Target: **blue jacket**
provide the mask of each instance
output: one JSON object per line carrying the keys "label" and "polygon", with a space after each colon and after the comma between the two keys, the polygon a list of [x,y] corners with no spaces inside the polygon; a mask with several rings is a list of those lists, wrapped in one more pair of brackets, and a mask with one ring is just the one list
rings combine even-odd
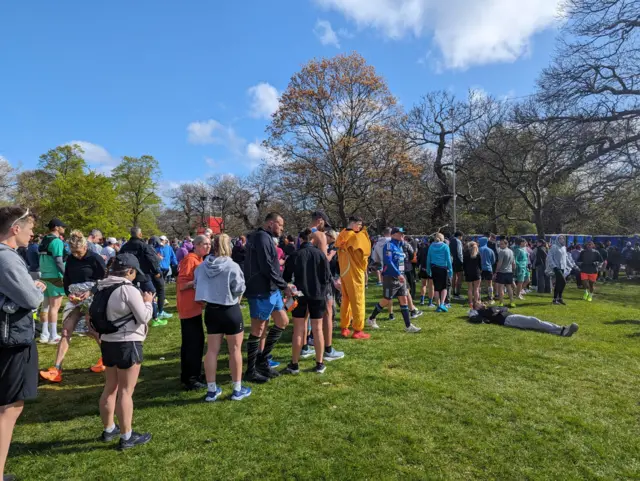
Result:
{"label": "blue jacket", "polygon": [[487,246],[488,242],[488,238],[482,236],[479,240],[479,251],[481,258],[482,271],[487,272],[493,272],[493,266],[496,262],[496,258],[495,254],[493,250]]}
{"label": "blue jacket", "polygon": [[178,264],[177,259],[172,247],[169,245],[163,245],[165,246],[160,246],[156,248],[156,252],[164,257],[158,261],[162,270],[168,270],[172,268],[170,267]]}
{"label": "blue jacket", "polygon": [[35,243],[28,245],[27,252],[27,258],[28,268],[30,272],[35,272],[39,271],[39,245]]}
{"label": "blue jacket", "polygon": [[392,277],[397,278],[404,275],[405,259],[405,254],[402,248],[402,242],[394,239],[392,239],[383,246],[383,269],[382,274],[386,277]]}
{"label": "blue jacket", "polygon": [[449,277],[453,277],[453,270],[450,250],[448,245],[443,242],[435,242],[430,245],[427,256],[427,274],[431,276],[432,274],[431,266],[433,265],[438,267],[447,268]]}

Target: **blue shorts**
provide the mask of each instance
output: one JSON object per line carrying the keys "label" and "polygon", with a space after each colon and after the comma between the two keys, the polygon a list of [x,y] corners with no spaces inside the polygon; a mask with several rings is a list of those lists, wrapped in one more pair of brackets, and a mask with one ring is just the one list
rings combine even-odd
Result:
{"label": "blue shorts", "polygon": [[273,311],[280,311],[285,310],[283,299],[281,293],[278,291],[274,291],[267,296],[255,297],[247,297],[250,310],[250,317],[253,319],[258,319],[264,321],[268,321]]}

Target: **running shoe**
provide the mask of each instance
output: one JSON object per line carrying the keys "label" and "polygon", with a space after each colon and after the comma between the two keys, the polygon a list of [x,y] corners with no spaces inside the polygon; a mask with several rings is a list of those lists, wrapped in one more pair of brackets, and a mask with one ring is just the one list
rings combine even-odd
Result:
{"label": "running shoe", "polygon": [[346,338],[350,337],[351,333],[351,331],[347,328],[343,328],[345,329],[341,329],[341,335],[345,338]]}
{"label": "running shoe", "polygon": [[41,335],[38,342],[42,344],[48,344],[49,342],[49,338],[47,335],[46,337]]}
{"label": "running shoe", "polygon": [[166,312],[168,311],[163,311],[163,312],[158,314],[158,317],[161,319],[171,319],[173,316],[173,314]]}
{"label": "running shoe", "polygon": [[565,301],[561,298],[557,300],[558,304],[565,305],[566,307],[566,305]]}
{"label": "running shoe", "polygon": [[105,442],[110,442],[114,440],[118,436],[121,434],[120,430],[118,425],[116,423],[115,428],[111,433],[110,431],[110,433],[105,430],[104,429],[99,439],[100,441]]}
{"label": "running shoe", "polygon": [[390,313],[388,317],[389,322],[390,321],[394,321],[395,319],[395,315],[392,313]]}
{"label": "running shoe", "polygon": [[217,386],[215,392],[209,391],[207,393],[204,399],[205,402],[215,402],[222,394],[222,388],[218,386]]}
{"label": "running shoe", "polygon": [[274,359],[269,359],[268,361],[270,369],[271,368],[275,368],[279,366],[280,366],[281,363],[273,360]]}
{"label": "running shoe", "polygon": [[105,371],[106,367],[104,366],[102,357],[101,357],[96,364],[90,367],[91,372],[97,373],[101,373]]}
{"label": "running shoe", "polygon": [[523,300],[525,300],[525,298],[523,294],[520,294],[518,297],[518,299]]}
{"label": "running shoe", "polygon": [[245,373],[244,380],[247,382],[261,384],[265,383],[269,381],[268,377],[264,376],[256,371],[252,371],[254,372],[249,372]]}
{"label": "running shoe", "polygon": [[354,334],[350,337],[353,339],[359,340],[363,340],[370,339],[371,335],[362,331],[354,331]]}
{"label": "running shoe", "polygon": [[296,375],[298,375],[300,372],[299,366],[297,367],[291,363],[289,363],[286,368],[282,371],[283,374]]}
{"label": "running shoe", "polygon": [[405,327],[405,332],[408,333],[417,333],[421,331],[421,328],[418,327],[412,324],[410,324],[409,327]]}
{"label": "running shoe", "polygon": [[448,312],[448,309],[446,305],[443,304],[437,307],[436,312]]}
{"label": "running shoe", "polygon": [[119,444],[119,449],[122,450],[130,449],[137,446],[146,444],[150,441],[152,437],[151,433],[146,433],[142,434],[134,432],[132,432],[130,438],[125,441],[121,436]]}
{"label": "running shoe", "polygon": [[53,345],[55,345],[59,343],[61,339],[61,336],[57,335],[55,338],[51,339],[49,339],[48,344]]}
{"label": "running shoe", "polygon": [[276,378],[280,376],[280,372],[276,370],[269,367],[267,362],[266,363],[262,365],[258,365],[256,369],[258,373],[267,378],[270,379]]}
{"label": "running shoe", "polygon": [[344,358],[345,354],[344,352],[338,351],[333,347],[331,347],[331,351],[329,352],[325,352],[324,355],[324,360],[328,362],[341,359]]}
{"label": "running shoe", "polygon": [[166,326],[168,323],[168,321],[164,319],[153,319],[151,323],[152,327],[159,327]]}
{"label": "running shoe", "polygon": [[570,324],[572,325],[563,328],[562,336],[565,337],[570,337],[577,332],[579,328],[578,324],[574,323]]}
{"label": "running shoe", "polygon": [[587,301],[585,300],[587,300],[589,296],[589,292],[587,291],[586,290],[583,296],[583,300]]}
{"label": "running shoe", "polygon": [[317,374],[323,374],[326,370],[326,365],[323,363],[316,363],[316,365],[313,369],[312,371]]}
{"label": "running shoe", "polygon": [[62,380],[62,371],[53,366],[48,369],[49,370],[44,370],[39,373],[41,378],[50,382],[56,383],[60,383]]}
{"label": "running shoe", "polygon": [[433,309],[437,309],[438,306],[434,305],[436,304],[430,303],[432,304],[428,304],[427,307],[428,308]]}
{"label": "running shoe", "polygon": [[202,382],[198,379],[196,378],[192,378],[187,382],[183,383],[183,389],[186,391],[192,391],[199,390],[207,388],[207,384]]}
{"label": "running shoe", "polygon": [[371,327],[373,329],[379,329],[379,325],[377,323],[375,319],[367,319],[367,326]]}
{"label": "running shoe", "polygon": [[376,284],[377,287],[382,287],[383,284],[379,282],[377,283]]}
{"label": "running shoe", "polygon": [[592,295],[589,295],[587,299],[588,302],[592,302],[593,300],[593,299]]}
{"label": "running shoe", "polygon": [[301,350],[300,356],[302,359],[306,359],[315,356],[315,349],[312,347],[307,347],[305,350],[304,346]]}
{"label": "running shoe", "polygon": [[235,401],[239,401],[246,398],[250,396],[252,392],[251,388],[243,386],[241,386],[240,390],[234,390],[231,396],[231,400]]}
{"label": "running shoe", "polygon": [[510,308],[516,308],[516,304],[512,302],[513,303],[511,303],[507,306]]}
{"label": "running shoe", "polygon": [[416,309],[414,309],[411,313],[411,318],[414,319],[419,317],[424,314],[423,313],[423,312]]}

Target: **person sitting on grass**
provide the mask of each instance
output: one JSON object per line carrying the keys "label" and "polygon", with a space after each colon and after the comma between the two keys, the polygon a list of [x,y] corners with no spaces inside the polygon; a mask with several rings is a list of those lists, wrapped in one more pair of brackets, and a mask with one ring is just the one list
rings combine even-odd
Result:
{"label": "person sitting on grass", "polygon": [[223,338],[226,337],[229,356],[229,364],[233,385],[232,400],[239,401],[251,395],[251,389],[241,385],[242,371],[242,344],[244,336],[243,316],[239,304],[240,299],[245,289],[245,281],[243,272],[239,265],[231,259],[232,248],[229,236],[223,233],[214,239],[213,255],[207,257],[194,271],[195,301],[205,303],[205,323],[207,330],[207,351],[204,363],[208,391],[204,399],[207,402],[214,402],[220,397],[223,389],[216,384],[218,357]]}
{"label": "person sitting on grass", "polygon": [[474,310],[470,310],[468,314],[470,323],[479,324],[495,324],[507,327],[517,328],[525,330],[532,330],[547,333],[564,337],[570,337],[578,331],[579,325],[574,323],[568,326],[562,326],[530,316],[518,315],[510,313],[506,307],[487,307],[482,304],[477,304]]}
{"label": "person sitting on grass", "polygon": [[[115,333],[101,335],[101,347],[103,362],[106,368],[106,383],[99,403],[100,413],[104,428],[101,438],[102,442],[109,442],[120,436],[119,449],[123,450],[148,443],[153,435],[149,433],[137,433],[132,430],[133,408],[133,393],[138,379],[143,358],[143,343],[147,335],[149,322],[153,314],[153,302],[154,294],[150,292],[141,293],[132,283],[138,276],[143,275],[137,258],[131,254],[119,254],[115,259],[108,278],[98,282],[98,291],[115,287],[109,296],[106,308],[106,319],[114,323],[118,322],[119,328]],[[116,413],[120,426],[116,425],[114,419]]]}

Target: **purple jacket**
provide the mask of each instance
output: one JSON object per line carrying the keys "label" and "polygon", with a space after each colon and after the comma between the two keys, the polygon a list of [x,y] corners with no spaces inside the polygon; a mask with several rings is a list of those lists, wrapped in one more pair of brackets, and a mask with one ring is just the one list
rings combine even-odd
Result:
{"label": "purple jacket", "polygon": [[183,258],[187,256],[189,252],[193,251],[193,244],[189,242],[184,242],[182,246],[177,250],[176,255],[178,263],[180,263]]}

